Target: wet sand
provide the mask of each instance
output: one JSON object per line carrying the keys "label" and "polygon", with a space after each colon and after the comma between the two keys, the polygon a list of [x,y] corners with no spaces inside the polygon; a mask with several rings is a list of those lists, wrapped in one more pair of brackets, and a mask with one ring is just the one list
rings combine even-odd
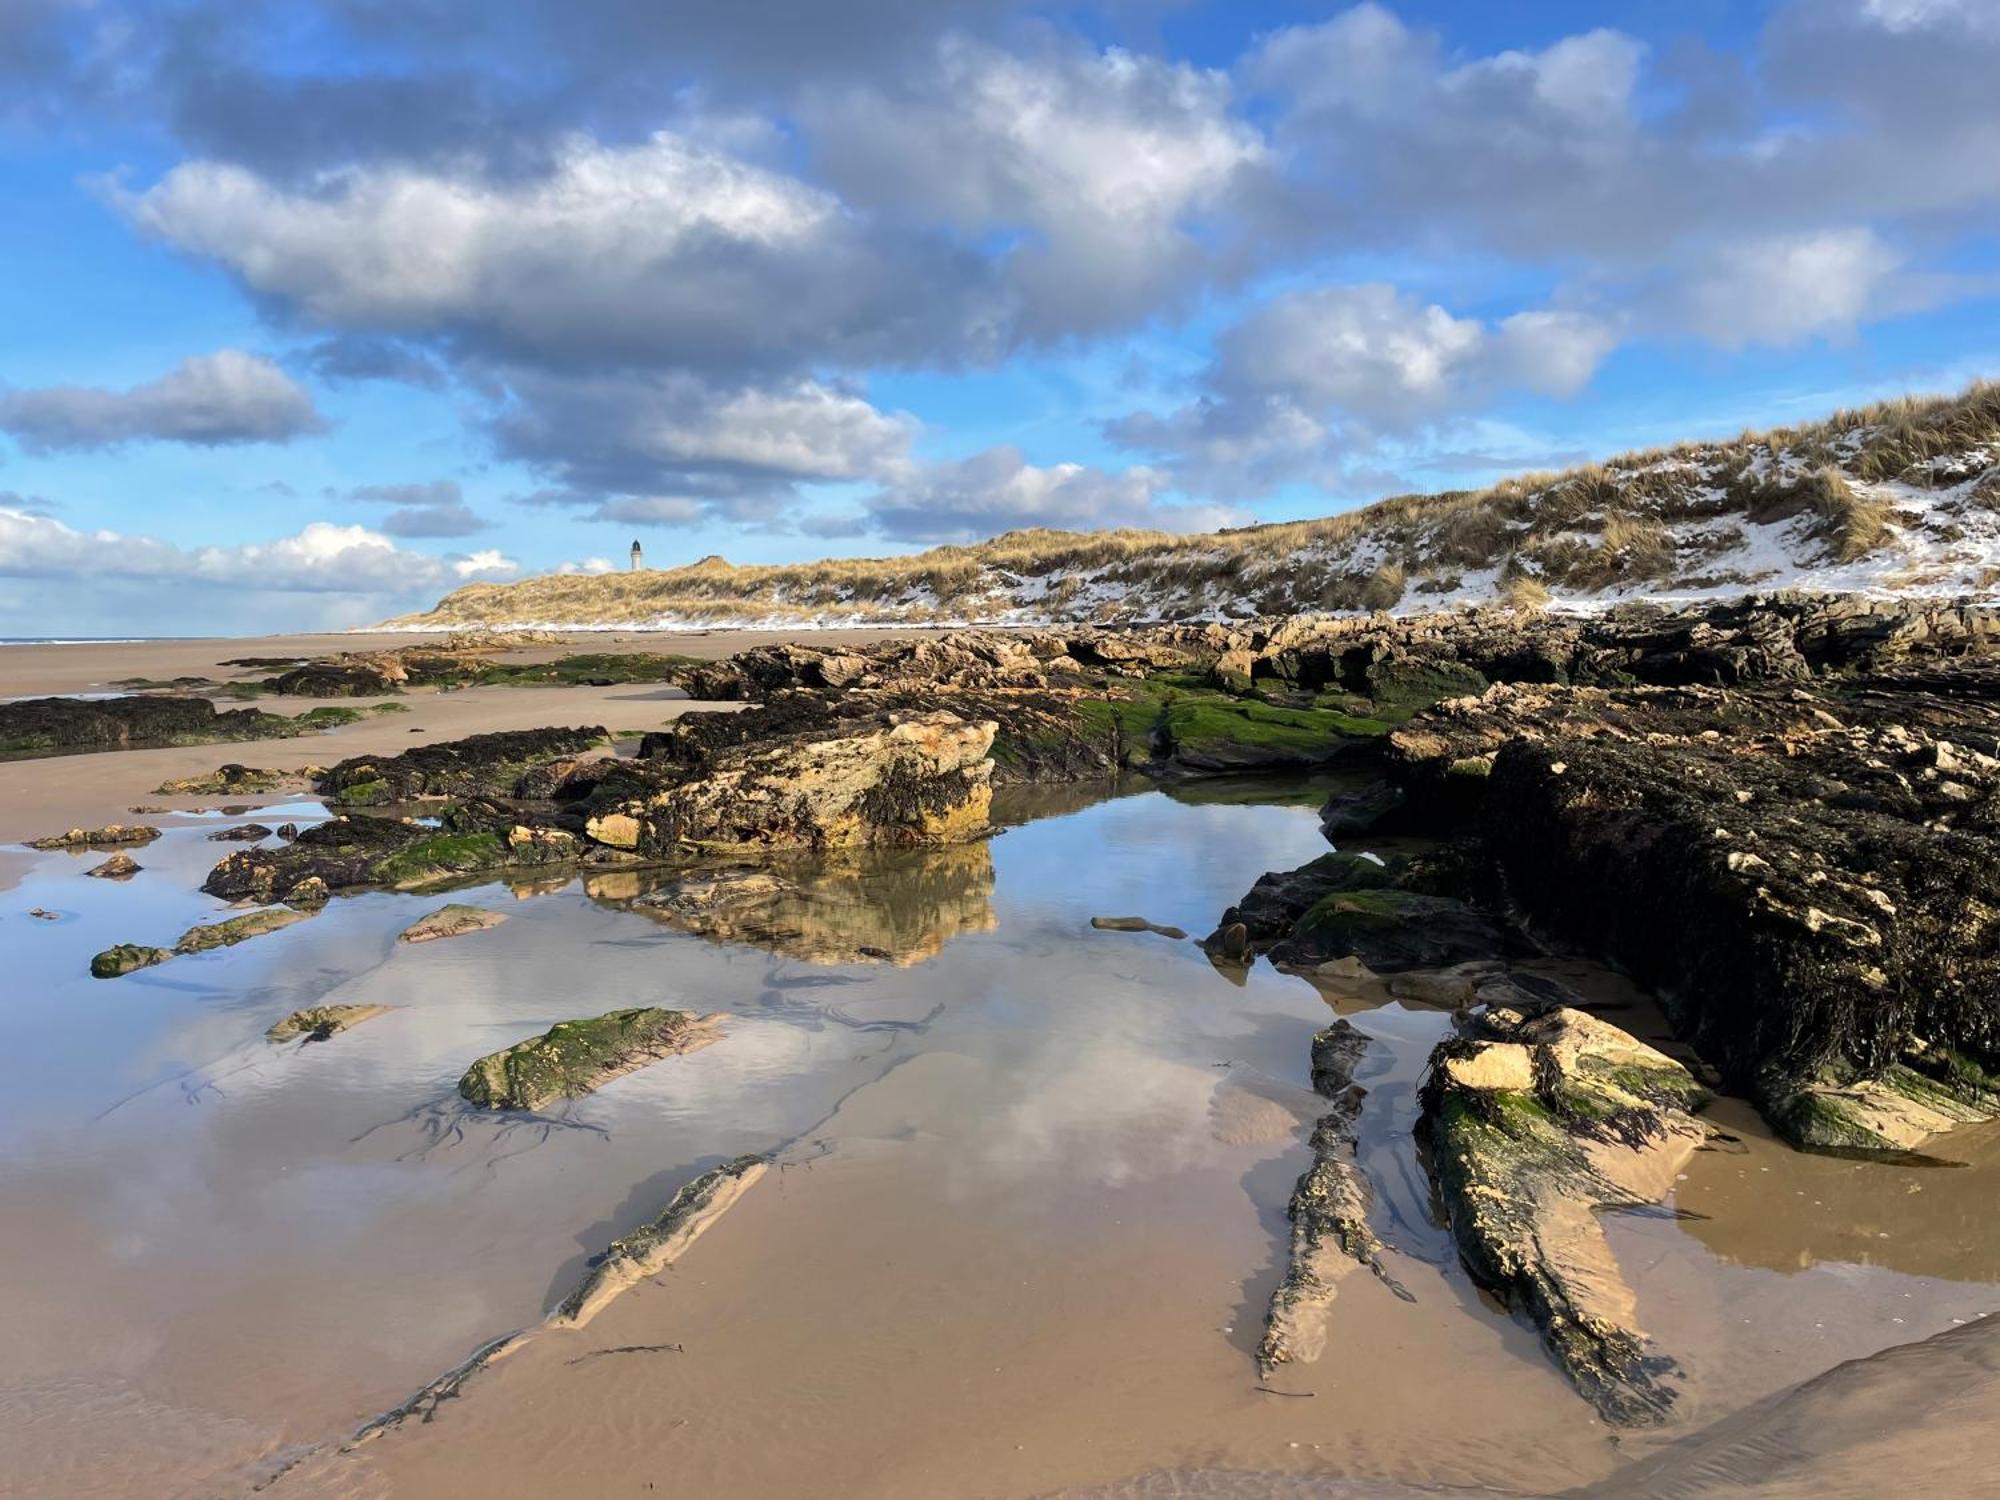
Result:
{"label": "wet sand", "polygon": [[[0,1492],[76,1496],[269,1494],[383,1500],[622,1492],[730,1496],[1196,1496],[1980,1494],[2000,1382],[2000,1239],[1987,1228],[2000,1174],[2000,1126],[1956,1133],[1938,1151],[1964,1167],[1886,1166],[1790,1152],[1731,1100],[1667,1209],[1614,1216],[1607,1233],[1650,1333],[1684,1368],[1679,1415],[1660,1433],[1613,1434],[1553,1371],[1532,1332],[1475,1290],[1451,1253],[1411,1138],[1419,1075],[1444,1013],[1273,973],[1218,974],[1189,943],[1088,928],[1091,915],[1127,911],[1199,932],[1259,874],[1321,853],[1312,791],[1249,806],[1227,787],[1101,800],[1044,789],[1000,811],[1018,826],[989,843],[857,871],[830,863],[779,932],[718,935],[627,909],[649,884],[633,874],[458,892],[514,917],[491,932],[411,950],[393,935],[439,898],[379,893],[346,899],[284,933],[105,984],[83,976],[82,959],[113,940],[161,941],[216,910],[197,890],[220,819],[173,817],[128,886],[81,878],[91,859],[0,850],[15,998],[0,1010],[0,1055],[33,1060],[0,1096],[0,1281],[15,1314],[0,1348]],[[160,781],[231,761],[287,767],[494,728],[594,722],[636,730],[691,706],[660,688],[413,691],[410,712],[299,740],[0,763],[0,839],[118,818]],[[1259,1380],[1252,1357],[1289,1233],[1282,1216],[1319,1102],[1305,1086],[1310,1034],[1338,1011],[1370,1036],[1359,1150],[1405,1304],[1369,1277],[1342,1282],[1323,1359]],[[718,1045],[632,1074],[542,1121],[469,1120],[450,1095],[465,1062],[567,1016],[650,1002],[733,1013]],[[673,1266],[615,1299],[584,1328],[539,1335],[435,1409],[348,1451],[343,1439],[496,1336],[539,1321],[611,1240],[649,1219],[697,1172],[747,1150],[777,1161]],[[87,691],[103,677],[211,672],[223,656],[292,654],[285,643],[0,649],[99,652],[36,665],[38,691]],[[382,1003],[388,1012],[323,1044],[272,1048],[261,1031],[288,1010],[311,1003]],[[1548,963],[1640,1035],[1656,1040],[1657,1014],[1616,977],[1582,964]],[[626,637],[628,648],[722,655],[746,637]],[[261,798],[300,820],[319,807]]]}

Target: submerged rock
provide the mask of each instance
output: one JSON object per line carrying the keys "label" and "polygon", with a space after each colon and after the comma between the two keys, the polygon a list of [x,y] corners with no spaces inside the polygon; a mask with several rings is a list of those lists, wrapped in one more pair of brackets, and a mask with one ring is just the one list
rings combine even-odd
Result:
{"label": "submerged rock", "polygon": [[93,977],[104,979],[119,977],[137,970],[165,962],[174,955],[169,950],[145,945],[119,944],[94,956],[90,964],[90,971]]}
{"label": "submerged rock", "polygon": [[325,1040],[338,1033],[389,1011],[392,1007],[376,1004],[331,1004],[306,1008],[294,1012],[268,1028],[265,1034],[268,1040],[275,1042],[302,1040],[310,1042]]}
{"label": "submerged rock", "polygon": [[1146,932],[1178,940],[1184,940],[1188,935],[1183,929],[1169,925],[1156,924],[1144,918],[1133,916],[1095,916],[1090,919],[1092,929],[1125,932]]}
{"label": "submerged rock", "polygon": [[1293,1233],[1287,1272],[1273,1292],[1258,1353],[1259,1364],[1266,1373],[1285,1363],[1317,1361],[1325,1348],[1327,1311],[1336,1298],[1339,1282],[1355,1269],[1366,1268],[1403,1300],[1413,1300],[1381,1263],[1382,1244],[1368,1224],[1374,1195],[1355,1158],[1355,1124],[1367,1092],[1353,1082],[1353,1070],[1367,1048],[1367,1038],[1345,1020],[1337,1020],[1315,1036],[1313,1047],[1314,1090],[1332,1101],[1332,1107],[1318,1119],[1311,1138],[1314,1162],[1300,1178],[1287,1207]]}
{"label": "submerged rock", "polygon": [[276,907],[247,913],[215,923],[196,926],[184,932],[173,951],[180,954],[194,954],[234,945],[290,926],[307,919],[312,913],[284,907]]}
{"label": "submerged rock", "polygon": [[453,937],[496,927],[507,920],[505,914],[460,903],[451,903],[419,919],[399,934],[398,941],[406,943],[422,943]]}
{"label": "submerged rock", "polygon": [[1556,1363],[1606,1420],[1623,1426],[1664,1421],[1674,1397],[1672,1361],[1653,1352],[1636,1319],[1635,1300],[1606,1242],[1598,1213],[1659,1202],[1707,1132],[1691,1113],[1708,1095],[1680,1064],[1584,1011],[1556,1006],[1533,1010],[1494,1006],[1470,1013],[1432,1055],[1419,1128],[1429,1143],[1429,1165],[1462,1259],[1472,1277],[1533,1319]]}
{"label": "submerged rock", "polygon": [[564,1098],[581,1097],[615,1079],[659,1059],[695,1050],[718,1039],[721,1014],[703,1016],[660,1008],[637,1008],[610,1012],[597,1017],[561,1023],[542,1034],[477,1060],[465,1073],[457,1089],[471,1104],[490,1109],[536,1110]]}
{"label": "submerged rock", "polygon": [[120,852],[113,855],[84,873],[89,876],[120,881],[131,878],[144,868],[128,854]]}
{"label": "submerged rock", "polygon": [[145,845],[159,838],[162,830],[152,826],[111,824],[99,829],[72,828],[61,834],[48,836],[29,841],[28,847],[39,850],[83,849]]}
{"label": "submerged rock", "polygon": [[769,1169],[766,1158],[747,1154],[705,1172],[677,1192],[664,1210],[653,1220],[612,1243],[598,1263],[548,1319],[550,1326],[581,1327],[622,1291],[664,1270]]}

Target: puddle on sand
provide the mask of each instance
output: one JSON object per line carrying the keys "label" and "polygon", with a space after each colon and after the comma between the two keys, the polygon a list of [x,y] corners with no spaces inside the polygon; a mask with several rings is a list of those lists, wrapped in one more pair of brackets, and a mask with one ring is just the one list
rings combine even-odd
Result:
{"label": "puddle on sand", "polygon": [[[1258,1389],[1250,1358],[1286,1241],[1283,1207],[1304,1160],[1309,1038],[1330,1012],[1311,986],[1260,966],[1237,986],[1185,941],[1088,929],[1091,915],[1139,915],[1200,934],[1256,877],[1324,852],[1311,808],[1147,793],[1086,805],[1044,798],[1039,818],[972,849],[791,866],[781,921],[726,931],[632,908],[660,888],[652,876],[453,892],[511,918],[488,932],[412,949],[393,938],[440,897],[357,896],[285,932],[106,983],[84,975],[88,954],[117,941],[166,942],[216,908],[194,888],[224,847],[185,824],[140,854],[147,872],[122,886],[83,878],[86,860],[38,859],[6,898],[13,996],[0,1011],[0,1055],[32,1061],[0,1096],[0,1280],[16,1313],[0,1352],[0,1489],[85,1495],[224,1495],[396,1402],[492,1336],[537,1320],[611,1238],[648,1218],[691,1176],[729,1155],[786,1145],[781,1161],[675,1268],[618,1300],[587,1329],[540,1339],[473,1381],[462,1399],[351,1454],[312,1454],[273,1493],[420,1496],[660,1489],[715,1495],[1032,1495],[1158,1470],[1258,1476],[1274,1495],[1332,1477],[1537,1491],[1604,1478],[1621,1455],[1519,1327],[1470,1289],[1435,1222],[1409,1134],[1423,1059],[1447,1018],[1370,996],[1333,997],[1372,1038],[1361,1149],[1406,1305],[1368,1278],[1343,1285],[1325,1358]],[[1925,1335],[1986,1304],[1991,1269],[1973,1255],[1897,1260],[1729,1188],[1731,1171],[1798,1163],[1771,1146],[1766,1157],[1700,1156],[1684,1195],[1712,1217],[1620,1216],[1612,1236],[1659,1342],[1690,1363],[1690,1405],[1706,1419],[1869,1349]],[[541,1121],[495,1121],[450,1104],[469,1061],[565,1018],[637,1003],[731,1012],[723,1043],[633,1074]],[[394,1009],[321,1045],[272,1047],[261,1031],[292,1008],[324,1001]],[[1921,1179],[1938,1226],[1992,1194],[1985,1160]],[[62,924],[11,920],[36,904],[66,914]],[[1815,1320],[1841,1329],[1820,1344],[1795,1342]]]}

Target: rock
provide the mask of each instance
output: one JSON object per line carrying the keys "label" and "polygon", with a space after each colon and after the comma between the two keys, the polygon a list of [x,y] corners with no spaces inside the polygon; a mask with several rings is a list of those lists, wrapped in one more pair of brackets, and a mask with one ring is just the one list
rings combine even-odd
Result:
{"label": "rock", "polygon": [[1333,794],[1323,807],[1320,815],[1322,828],[1329,840],[1337,841],[1345,836],[1376,831],[1392,821],[1404,806],[1406,795],[1401,788],[1384,779],[1360,788]]}
{"label": "rock", "polygon": [[1178,940],[1184,940],[1188,935],[1183,929],[1173,926],[1156,924],[1137,916],[1115,917],[1097,916],[1090,919],[1092,929],[1127,932],[1147,932]]}
{"label": "rock", "polygon": [[39,850],[85,849],[149,844],[160,837],[161,830],[152,826],[111,824],[99,829],[72,828],[61,834],[48,836],[30,841],[28,847]]}
{"label": "rock", "polygon": [[395,756],[351,758],[321,772],[314,784],[319,793],[347,805],[374,805],[439,797],[508,797],[551,794],[552,785],[522,787],[540,765],[602,747],[607,732],[599,726],[497,732],[426,744]]}
{"label": "rock", "polygon": [[257,846],[234,853],[210,871],[202,890],[229,900],[292,901],[294,891],[304,892],[307,903],[325,900],[325,894],[370,885],[414,890],[476,873],[534,864],[542,857],[531,841],[513,841],[514,830],[520,825],[513,810],[490,804],[468,804],[446,809],[438,827],[378,817],[338,817],[302,830],[290,844]]}
{"label": "rock", "polygon": [[177,942],[174,951],[180,954],[193,954],[229,946],[293,925],[308,918],[312,913],[281,907],[276,907],[247,913],[215,923],[193,927],[186,931]]}
{"label": "rock", "polygon": [[1338,1020],[1314,1037],[1314,1089],[1333,1103],[1317,1122],[1311,1140],[1314,1161],[1295,1186],[1287,1211],[1293,1229],[1288,1269],[1272,1296],[1257,1358],[1265,1374],[1284,1363],[1317,1361],[1324,1349],[1326,1316],[1341,1281],[1353,1270],[1366,1267],[1403,1300],[1413,1300],[1388,1272],[1381,1260],[1382,1246],[1369,1225],[1373,1193],[1355,1158],[1355,1126],[1366,1092],[1353,1083],[1353,1070],[1368,1045],[1366,1037],[1345,1020]]}
{"label": "rock", "polygon": [[1259,877],[1245,897],[1224,912],[1215,935],[1205,942],[1212,949],[1221,933],[1237,925],[1244,929],[1246,951],[1265,951],[1288,935],[1301,917],[1332,892],[1376,889],[1390,884],[1395,873],[1381,862],[1352,854],[1333,851],[1293,871],[1269,872]]}
{"label": "rock", "polygon": [[220,712],[204,698],[131,696],[106,699],[46,698],[0,703],[0,756],[46,755],[68,750],[108,750],[279,737],[299,732],[288,719],[251,709]]}
{"label": "rock", "polygon": [[96,954],[90,962],[90,971],[93,977],[104,979],[117,977],[164,962],[173,956],[169,950],[142,945],[120,944]]}
{"label": "rock", "polygon": [[254,822],[222,829],[207,835],[208,842],[258,842],[273,835],[273,830],[266,825]]}
{"label": "rock", "polygon": [[1366,984],[1378,982],[1381,978],[1355,955],[1347,955],[1340,958],[1328,960],[1315,966],[1312,972],[1318,979],[1355,984]]}
{"label": "rock", "polygon": [[397,941],[408,943],[422,943],[453,937],[496,927],[508,919],[504,914],[464,904],[452,903],[424,916],[401,932]]}
{"label": "rock", "polygon": [[112,855],[104,861],[85,872],[88,876],[121,881],[130,878],[140,872],[143,867],[128,854],[120,852]]}
{"label": "rock", "polygon": [[291,783],[298,773],[248,767],[235,763],[225,765],[206,775],[167,781],[154,789],[154,796],[192,796],[235,795],[266,792],[279,789]]}
{"label": "rock", "polygon": [[1389,992],[1393,997],[1422,1004],[1453,1008],[1472,1004],[1481,982],[1500,972],[1502,966],[1492,961],[1476,961],[1437,971],[1414,970],[1397,974],[1388,981]]}
{"label": "rock", "polygon": [[288,841],[296,838],[300,831],[298,825],[293,822],[287,822],[278,826],[275,831],[277,837]]}
{"label": "rock", "polygon": [[323,1041],[340,1032],[387,1012],[393,1007],[375,1004],[329,1004],[298,1010],[271,1026],[265,1034],[268,1040],[275,1042],[298,1040],[309,1042]]}
{"label": "rock", "polygon": [[39,907],[29,909],[28,915],[30,918],[49,921],[57,921],[61,919],[60,913]]}
{"label": "rock", "polygon": [[671,926],[718,942],[745,943],[806,962],[826,964],[885,963],[905,966],[930,958],[961,933],[990,930],[997,922],[990,903],[994,874],[987,845],[977,843],[936,849],[839,851],[809,858],[769,857],[758,864],[671,874],[648,890],[642,889],[643,871],[625,878],[635,882],[629,894],[616,895],[599,878],[585,884],[590,896],[623,904]]}
{"label": "rock", "polygon": [[726,853],[762,848],[903,847],[961,842],[987,832],[994,723],[966,723],[950,712],[833,722],[778,743],[734,746],[714,752],[691,780],[686,764],[618,763],[617,776],[596,788],[585,832],[594,840],[654,858],[700,851]]}
{"label": "rock", "polygon": [[467,1101],[484,1108],[534,1111],[563,1098],[580,1097],[625,1074],[664,1057],[693,1051],[718,1039],[721,1014],[702,1016],[658,1007],[613,1011],[595,1018],[560,1023],[547,1032],[480,1059],[469,1068],[459,1083],[459,1092]]}
{"label": "rock", "polygon": [[1659,1202],[1706,1133],[1690,1113],[1707,1095],[1682,1066],[1623,1032],[1580,1011],[1552,1006],[1530,1011],[1502,1007],[1471,1012],[1432,1056],[1419,1128],[1429,1140],[1429,1165],[1462,1259],[1473,1278],[1534,1320],[1554,1361],[1609,1423],[1646,1426],[1665,1420],[1673,1400],[1673,1362],[1653,1352],[1636,1321],[1635,1303],[1604,1238],[1598,1212]]}
{"label": "rock", "polygon": [[1353,955],[1377,972],[1414,968],[1434,968],[1498,956],[1503,946],[1502,935],[1490,920],[1463,901],[1388,887],[1332,892],[1299,917],[1288,935],[1269,949],[1273,959],[1291,966],[1313,968],[1330,958]]}
{"label": "rock", "polygon": [[766,1158],[746,1154],[705,1172],[677,1192],[667,1206],[652,1222],[613,1242],[579,1286],[560,1304],[549,1320],[552,1327],[582,1327],[623,1290],[660,1274],[768,1170]]}

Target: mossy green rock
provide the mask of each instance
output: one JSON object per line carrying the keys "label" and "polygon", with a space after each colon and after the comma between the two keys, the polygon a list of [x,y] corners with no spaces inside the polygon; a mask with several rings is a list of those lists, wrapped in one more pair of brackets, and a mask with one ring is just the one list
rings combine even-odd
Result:
{"label": "mossy green rock", "polygon": [[407,943],[423,943],[462,935],[495,927],[507,920],[504,914],[461,903],[451,903],[421,918],[399,934],[399,941]]}
{"label": "mossy green rock", "polygon": [[120,944],[99,953],[91,959],[90,970],[92,976],[101,979],[114,978],[164,962],[173,956],[169,950],[145,945]]}
{"label": "mossy green rock", "polygon": [[289,926],[309,918],[310,912],[281,907],[251,912],[216,923],[197,926],[184,933],[173,951],[183,954],[199,953],[233,945]]}
{"label": "mossy green rock", "polygon": [[689,1050],[714,1038],[706,1018],[664,1008],[633,1008],[558,1024],[547,1032],[477,1060],[459,1082],[459,1094],[473,1105],[494,1109],[537,1110],[560,1099],[583,1096],[615,1078],[662,1057]]}

